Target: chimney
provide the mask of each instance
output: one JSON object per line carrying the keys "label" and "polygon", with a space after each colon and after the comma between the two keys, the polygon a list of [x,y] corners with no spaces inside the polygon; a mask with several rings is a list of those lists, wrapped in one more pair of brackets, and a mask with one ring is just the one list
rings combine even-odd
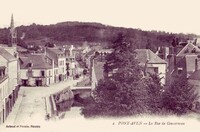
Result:
{"label": "chimney", "polygon": [[147,67],[149,60],[148,58],[146,62],[145,61],[144,72],[144,76],[147,76]]}
{"label": "chimney", "polygon": [[197,38],[196,38],[193,40],[193,43],[196,47],[197,43]]}
{"label": "chimney", "polygon": [[174,60],[173,58],[174,66],[174,70],[176,71],[177,68],[176,59],[177,47],[174,47],[174,55],[173,53]]}
{"label": "chimney", "polygon": [[164,59],[167,60],[167,56],[169,55],[169,47],[165,47],[164,54]]}
{"label": "chimney", "polygon": [[199,70],[198,69],[198,61],[199,60],[195,59],[195,71]]}
{"label": "chimney", "polygon": [[156,52],[157,55],[159,55],[161,49],[160,46],[159,46]]}

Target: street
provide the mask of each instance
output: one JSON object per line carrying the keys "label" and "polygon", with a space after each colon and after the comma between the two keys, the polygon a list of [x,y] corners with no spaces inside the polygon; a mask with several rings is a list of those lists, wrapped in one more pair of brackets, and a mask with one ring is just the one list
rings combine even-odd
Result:
{"label": "street", "polygon": [[[59,82],[61,83],[54,84],[48,87],[21,87],[19,92],[19,96],[16,103],[4,124],[4,125],[8,124],[9,125],[14,125],[21,124],[19,125],[26,124],[39,124],[45,122],[46,110],[45,102],[44,97],[48,97],[51,94],[59,91],[69,86],[73,86],[74,85],[78,82],[82,80],[82,78],[78,79],[80,80],[73,80],[71,79],[64,82]],[[76,108],[75,107],[75,110],[78,114],[80,110]],[[70,111],[71,114],[74,111]]]}

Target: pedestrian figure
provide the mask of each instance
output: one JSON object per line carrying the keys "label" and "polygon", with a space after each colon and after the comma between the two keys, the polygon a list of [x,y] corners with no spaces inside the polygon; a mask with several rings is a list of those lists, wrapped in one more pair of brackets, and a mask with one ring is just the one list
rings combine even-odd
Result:
{"label": "pedestrian figure", "polygon": [[49,112],[46,116],[46,120],[49,120],[50,118]]}

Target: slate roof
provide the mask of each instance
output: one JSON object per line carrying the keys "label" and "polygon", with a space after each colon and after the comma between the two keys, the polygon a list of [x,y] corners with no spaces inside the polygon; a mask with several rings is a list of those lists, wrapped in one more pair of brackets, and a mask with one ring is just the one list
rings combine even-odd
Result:
{"label": "slate roof", "polygon": [[[177,55],[177,57],[182,57],[186,55],[191,55],[200,54],[200,49],[198,47],[191,43],[188,43]],[[192,49],[193,51],[195,48],[196,52],[194,53],[192,53]]]}
{"label": "slate roof", "polygon": [[198,71],[193,72],[189,78],[189,79],[194,80],[200,80],[200,70],[196,70]]}
{"label": "slate roof", "polygon": [[138,60],[141,64],[145,64],[147,61],[148,59],[148,63],[151,64],[166,64],[167,62],[159,57],[159,56],[152,52],[151,50],[147,49],[136,49],[135,52],[137,53],[136,58],[137,60],[138,58]]}
{"label": "slate roof", "polygon": [[44,55],[29,55],[28,57],[24,57],[20,58],[22,63],[20,67],[22,69],[26,69],[28,68],[28,64],[31,62],[33,64],[32,69],[50,69],[54,67],[49,63],[47,62]]}
{"label": "slate roof", "polygon": [[3,48],[0,47],[0,55],[6,59],[6,60],[10,62],[10,61],[14,61],[18,59],[16,58]]}

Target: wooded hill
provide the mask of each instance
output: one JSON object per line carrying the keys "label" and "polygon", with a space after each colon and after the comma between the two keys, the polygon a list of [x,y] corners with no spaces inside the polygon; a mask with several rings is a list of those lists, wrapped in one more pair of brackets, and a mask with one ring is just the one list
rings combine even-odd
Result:
{"label": "wooded hill", "polygon": [[[170,33],[159,31],[143,31],[140,29],[136,29],[120,27],[116,27],[105,25],[98,23],[71,22],[61,22],[63,23],[59,23],[50,25],[40,25],[34,24],[27,26],[21,26],[17,27],[18,36],[19,38],[23,36],[22,34],[25,33],[25,38],[24,36],[23,42],[19,39],[18,43],[23,46],[26,46],[31,44],[35,45],[39,45],[44,44],[48,42],[50,42],[58,44],[72,44],[77,45],[85,43],[89,43],[92,44],[97,43],[108,44],[108,45],[114,41],[119,33],[123,33],[130,41],[133,41],[137,48],[145,48],[147,45],[153,49],[154,49],[159,46],[167,46],[171,45],[172,41],[174,38],[178,38],[179,41],[186,41],[187,39],[191,39],[197,37],[197,35],[193,34],[180,34]],[[8,28],[3,28],[5,29],[0,29],[0,43],[8,43],[8,37],[7,37],[9,32]]]}

